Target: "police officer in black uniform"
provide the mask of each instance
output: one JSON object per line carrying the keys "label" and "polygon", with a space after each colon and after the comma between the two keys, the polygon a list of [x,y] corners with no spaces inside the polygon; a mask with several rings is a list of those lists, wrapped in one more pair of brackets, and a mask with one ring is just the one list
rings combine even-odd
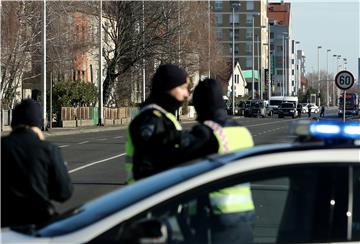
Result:
{"label": "police officer in black uniform", "polygon": [[51,143],[44,140],[44,137],[40,129],[42,125],[42,110],[39,104],[32,100],[28,99],[17,105],[13,111],[12,123],[11,124],[12,130],[11,134],[5,137],[1,138],[1,161],[2,165],[1,174],[1,227],[31,224],[42,224],[51,219],[55,214],[55,208],[51,201],[63,202],[71,197],[73,190],[73,186],[59,148]]}
{"label": "police officer in black uniform", "polygon": [[127,173],[127,182],[130,183],[134,181],[160,172],[173,167],[181,163],[208,154],[201,150],[209,138],[212,134],[210,129],[204,126],[195,128],[191,131],[183,131],[180,124],[175,117],[175,112],[189,96],[187,77],[186,72],[178,66],[171,64],[163,64],[158,67],[152,79],[151,93],[145,102],[141,105],[139,114],[131,121],[128,130],[128,140],[125,148],[127,155],[126,169]]}

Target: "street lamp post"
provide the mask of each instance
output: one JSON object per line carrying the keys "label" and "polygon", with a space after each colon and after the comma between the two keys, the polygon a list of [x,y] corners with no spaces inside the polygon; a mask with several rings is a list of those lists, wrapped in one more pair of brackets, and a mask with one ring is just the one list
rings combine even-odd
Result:
{"label": "street lamp post", "polygon": [[286,40],[287,36],[285,36],[289,33],[283,32],[282,38],[283,43],[282,44],[283,48],[282,49],[283,53],[282,64],[283,77],[281,95],[284,96],[285,96],[285,71],[286,67],[285,62],[286,56],[285,58],[286,50],[285,52],[286,46],[285,48]]}
{"label": "street lamp post", "polygon": [[255,93],[254,76],[255,59],[254,61],[255,46],[254,42],[255,36],[255,29],[254,25],[255,17],[260,15],[259,14],[259,13],[252,15],[252,99],[256,98],[255,97]]}
{"label": "street lamp post", "polygon": [[[332,85],[332,102],[333,100],[332,105],[334,105],[335,107],[336,103],[335,88],[335,84],[333,83],[335,83],[333,80]],[[333,57],[337,59],[338,54],[337,56],[337,54],[333,54]],[[335,68],[334,73],[336,70]]]}
{"label": "street lamp post", "polygon": [[234,27],[235,21],[235,8],[239,7],[240,5],[240,3],[233,3],[232,6],[232,115],[235,115],[235,73],[234,75],[235,67],[235,25]]}
{"label": "street lamp post", "polygon": [[260,76],[261,71],[260,62],[260,54],[259,41],[259,37],[260,36],[256,35],[257,55],[257,62],[258,60],[257,64],[258,80],[258,87],[257,91],[258,89],[259,98],[262,99],[262,86]]}
{"label": "street lamp post", "polygon": [[299,42],[301,41],[294,41],[294,50],[295,66],[295,87],[296,93],[297,95],[300,81],[298,74],[298,61],[296,45],[301,43]]}
{"label": "street lamp post", "polygon": [[208,0],[208,76],[210,79],[211,73],[211,57],[210,59],[211,55],[210,55],[211,53],[211,31],[210,33],[211,29],[211,17],[210,19],[211,13],[211,7],[210,0]]}
{"label": "street lamp post", "polygon": [[235,46],[235,36],[234,19],[234,11],[235,7],[236,6],[232,5],[232,115],[235,115],[235,90],[234,92],[235,86],[235,76],[234,72],[235,60],[235,52],[234,54]]}
{"label": "street lamp post", "polygon": [[326,52],[327,56],[326,57],[326,64],[327,68],[326,75],[326,105],[328,108],[329,104],[329,88],[328,73],[328,55],[331,50],[332,49],[327,49]]}
{"label": "street lamp post", "polygon": [[270,22],[268,22],[268,100],[270,100],[271,94],[271,87],[272,89],[271,82],[271,46],[270,35],[271,31],[270,28]]}
{"label": "street lamp post", "polygon": [[317,48],[317,56],[318,72],[318,94],[320,94],[320,59],[319,57],[320,49],[323,47],[319,46]]}

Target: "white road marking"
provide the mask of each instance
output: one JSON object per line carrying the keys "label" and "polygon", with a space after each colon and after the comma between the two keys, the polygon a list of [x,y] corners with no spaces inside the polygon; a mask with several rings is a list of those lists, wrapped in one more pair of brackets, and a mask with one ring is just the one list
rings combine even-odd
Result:
{"label": "white road marking", "polygon": [[75,172],[91,166],[104,162],[117,158],[124,156],[127,153],[121,153],[123,154],[116,155],[112,157],[104,159],[99,161],[94,161],[96,162],[89,163],[80,167],[70,170],[69,173],[73,173]]}
{"label": "white road marking", "polygon": [[78,143],[79,145],[84,144],[90,142],[88,141],[85,141]]}
{"label": "white road marking", "polygon": [[69,145],[62,145],[60,146],[58,147],[60,148],[69,147]]}
{"label": "white road marking", "polygon": [[284,120],[272,122],[259,124],[251,125],[242,125],[245,127],[251,127],[260,126],[272,124],[281,123],[289,121],[291,121],[294,119],[287,119],[289,120]]}
{"label": "white road marking", "polygon": [[118,137],[113,137],[114,139],[118,139],[124,137],[122,136],[116,136]]}
{"label": "white road marking", "polygon": [[107,138],[100,138],[102,139],[98,139],[96,140],[103,141],[107,140]]}

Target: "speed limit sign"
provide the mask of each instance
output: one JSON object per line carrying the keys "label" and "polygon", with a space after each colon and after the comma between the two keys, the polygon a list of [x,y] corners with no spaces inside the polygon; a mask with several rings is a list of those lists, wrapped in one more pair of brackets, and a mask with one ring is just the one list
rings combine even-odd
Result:
{"label": "speed limit sign", "polygon": [[355,81],[354,82],[354,77],[352,73],[346,70],[344,70],[339,72],[338,72],[335,77],[335,83],[339,89],[344,90],[346,90],[352,87]]}

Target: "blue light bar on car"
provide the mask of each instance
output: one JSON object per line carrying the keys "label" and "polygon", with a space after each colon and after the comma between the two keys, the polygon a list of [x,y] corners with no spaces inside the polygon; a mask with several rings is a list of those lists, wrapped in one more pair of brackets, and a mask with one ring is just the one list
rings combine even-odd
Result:
{"label": "blue light bar on car", "polygon": [[343,128],[343,134],[347,137],[356,139],[360,138],[360,121],[359,123],[355,123],[349,124]]}
{"label": "blue light bar on car", "polygon": [[318,123],[314,123],[310,125],[310,135],[317,137],[327,137],[340,136],[341,134],[341,126],[337,124],[326,124]]}
{"label": "blue light bar on car", "polygon": [[299,121],[292,130],[296,135],[301,136],[308,136],[316,138],[331,138],[356,139],[360,139],[360,122],[352,122],[354,121],[344,123],[339,121],[320,121],[316,122],[304,121]]}

